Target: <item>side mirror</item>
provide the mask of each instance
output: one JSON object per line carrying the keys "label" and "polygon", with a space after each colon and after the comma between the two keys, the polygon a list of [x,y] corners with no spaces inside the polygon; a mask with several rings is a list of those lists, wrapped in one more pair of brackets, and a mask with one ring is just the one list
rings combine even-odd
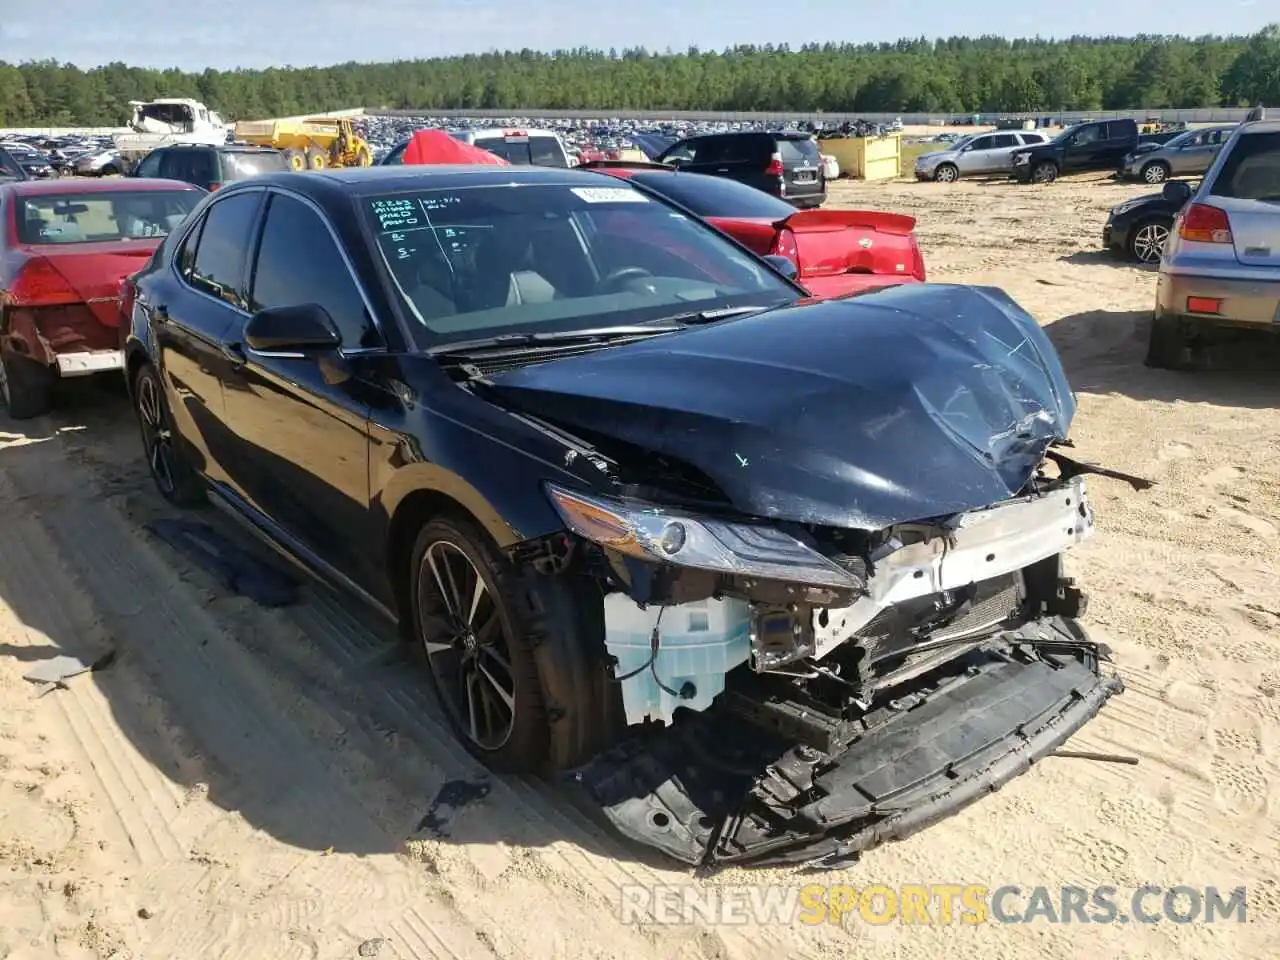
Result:
{"label": "side mirror", "polygon": [[763,259],[779,273],[783,275],[787,279],[794,282],[798,279],[799,273],[797,265],[789,258],[781,255],[773,254],[763,256]]}
{"label": "side mirror", "polygon": [[1185,181],[1170,180],[1165,183],[1162,189],[1163,198],[1173,204],[1177,204],[1180,208],[1192,195],[1191,187]]}
{"label": "side mirror", "polygon": [[323,307],[313,303],[262,310],[253,315],[245,326],[244,339],[249,347],[260,352],[281,351],[311,351],[337,348],[341,343],[341,336],[332,318]]}

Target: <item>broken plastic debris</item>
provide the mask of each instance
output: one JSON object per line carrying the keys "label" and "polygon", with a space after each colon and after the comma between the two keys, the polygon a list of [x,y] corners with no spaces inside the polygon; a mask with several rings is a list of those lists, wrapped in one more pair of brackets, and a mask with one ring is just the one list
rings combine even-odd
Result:
{"label": "broken plastic debris", "polygon": [[115,651],[110,651],[88,665],[79,658],[67,655],[60,655],[42,661],[23,676],[25,680],[50,688],[65,686],[66,680],[84,673],[101,669],[109,665],[115,659]]}

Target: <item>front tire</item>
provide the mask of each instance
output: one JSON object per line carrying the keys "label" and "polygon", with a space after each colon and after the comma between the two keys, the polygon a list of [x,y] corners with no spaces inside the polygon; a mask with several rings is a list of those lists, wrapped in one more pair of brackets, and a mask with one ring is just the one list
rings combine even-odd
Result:
{"label": "front tire", "polygon": [[421,646],[436,693],[456,735],[470,753],[494,771],[509,773],[530,773],[545,767],[552,737],[531,638],[534,630],[525,613],[519,574],[483,531],[469,521],[449,517],[432,520],[419,531],[412,557],[411,610],[415,641]]}
{"label": "front tire", "polygon": [[1169,177],[1171,171],[1168,165],[1162,161],[1154,161],[1145,165],[1141,170],[1141,176],[1144,181],[1149,184],[1159,184],[1165,182]]}
{"label": "front tire", "polygon": [[959,173],[958,168],[954,165],[949,163],[945,163],[940,165],[935,171],[933,179],[937,182],[949,183],[954,182],[959,178]]}
{"label": "front tire", "polygon": [[11,417],[16,420],[28,420],[44,415],[51,410],[53,402],[53,391],[56,377],[52,369],[27,357],[0,350],[0,397],[4,402]]}
{"label": "front tire", "polygon": [[135,376],[133,387],[134,409],[138,420],[149,470],[158,490],[165,499],[177,507],[196,507],[206,500],[205,486],[197,471],[193,468],[176,439],[171,412],[157,371],[151,363],[144,363]]}

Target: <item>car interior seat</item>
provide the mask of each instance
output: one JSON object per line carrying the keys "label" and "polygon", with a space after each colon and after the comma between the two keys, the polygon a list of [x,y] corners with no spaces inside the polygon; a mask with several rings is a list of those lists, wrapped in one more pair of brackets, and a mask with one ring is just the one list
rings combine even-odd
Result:
{"label": "car interior seat", "polygon": [[475,275],[470,286],[470,308],[475,311],[527,303],[546,303],[556,299],[557,290],[548,279],[531,267],[531,240],[527,231],[517,224],[505,225],[493,231],[476,249],[475,262]]}

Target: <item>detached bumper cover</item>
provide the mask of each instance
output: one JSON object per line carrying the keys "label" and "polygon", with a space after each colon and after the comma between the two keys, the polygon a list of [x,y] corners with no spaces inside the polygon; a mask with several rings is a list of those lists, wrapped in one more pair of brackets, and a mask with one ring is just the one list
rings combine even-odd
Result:
{"label": "detached bumper cover", "polygon": [[1109,698],[1124,691],[1121,679],[1100,675],[1107,651],[1086,639],[1076,622],[1054,616],[1026,624],[892,689],[858,721],[862,733],[840,756],[828,757],[811,748],[784,743],[725,710],[714,709],[645,739],[629,741],[599,756],[578,777],[619,832],[684,862],[703,865],[751,862],[760,865],[797,864],[833,868],[886,841],[901,839],[950,816],[1026,771],[1037,760],[1051,753],[1088,722]]}

